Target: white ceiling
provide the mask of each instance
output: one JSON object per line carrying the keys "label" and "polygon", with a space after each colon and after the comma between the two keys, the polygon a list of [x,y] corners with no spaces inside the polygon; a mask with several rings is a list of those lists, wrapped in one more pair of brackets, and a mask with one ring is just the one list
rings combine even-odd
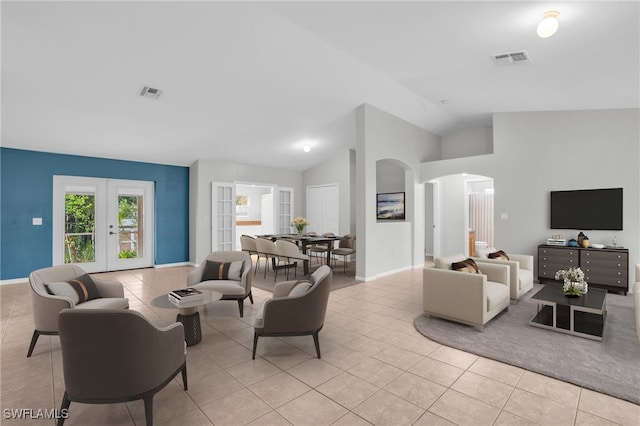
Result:
{"label": "white ceiling", "polygon": [[[491,122],[492,112],[582,109],[636,108],[640,107],[640,1],[532,2],[521,1],[421,2],[153,2],[2,2],[2,146],[15,148],[190,166],[196,159],[211,159],[297,170],[303,170],[325,160],[340,149],[355,148],[355,107],[366,102],[440,135],[460,126]],[[560,28],[555,36],[540,40],[534,30],[545,10],[560,10]],[[501,67],[493,62],[490,55],[526,49],[532,62]],[[158,101],[137,96],[144,84],[164,90]],[[301,152],[304,140],[314,147],[310,153]]]}

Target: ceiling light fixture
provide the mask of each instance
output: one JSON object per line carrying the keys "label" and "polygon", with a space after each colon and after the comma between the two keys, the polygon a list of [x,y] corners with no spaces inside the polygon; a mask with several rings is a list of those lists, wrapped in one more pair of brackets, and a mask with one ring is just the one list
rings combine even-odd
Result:
{"label": "ceiling light fixture", "polygon": [[543,20],[538,24],[537,29],[537,33],[539,37],[543,38],[547,38],[552,36],[557,31],[559,24],[558,20],[559,12],[557,11],[548,11],[543,14]]}
{"label": "ceiling light fixture", "polygon": [[310,145],[306,144],[303,147],[303,151],[306,152],[310,152],[311,148]]}

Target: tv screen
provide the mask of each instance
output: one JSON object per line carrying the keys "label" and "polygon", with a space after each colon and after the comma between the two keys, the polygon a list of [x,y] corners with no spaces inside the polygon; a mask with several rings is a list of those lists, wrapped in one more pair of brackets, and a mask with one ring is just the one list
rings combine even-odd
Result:
{"label": "tv screen", "polygon": [[377,193],[377,220],[405,220],[405,192],[395,192],[393,193]]}
{"label": "tv screen", "polygon": [[604,189],[577,190],[565,191],[552,191],[550,203],[551,217],[551,229],[601,230],[623,230],[623,188],[618,188]]}

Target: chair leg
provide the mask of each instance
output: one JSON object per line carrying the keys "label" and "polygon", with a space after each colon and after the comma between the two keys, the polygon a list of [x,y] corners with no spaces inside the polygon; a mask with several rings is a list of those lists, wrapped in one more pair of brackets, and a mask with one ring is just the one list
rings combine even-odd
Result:
{"label": "chair leg", "polygon": [[244,303],[244,299],[239,299],[238,302],[239,307],[240,317],[243,317],[243,311]]}
{"label": "chair leg", "polygon": [[34,330],[31,341],[28,351],[27,357],[30,357],[31,356],[37,342],[40,333],[38,330]]}
{"label": "chair leg", "polygon": [[252,359],[255,359],[256,352],[258,339],[259,338],[258,334],[254,332],[253,348]]}
{"label": "chair leg", "polygon": [[321,358],[319,342],[319,334],[318,336],[319,331],[315,331],[313,334],[313,337],[317,355],[318,360],[319,359]]}
{"label": "chair leg", "polygon": [[153,396],[155,396],[151,393],[147,393],[143,397],[145,412],[146,426],[153,426]]}
{"label": "chair leg", "polygon": [[248,296],[250,300],[251,304],[254,304],[253,295],[252,296],[252,291],[250,291]]}
{"label": "chair leg", "polygon": [[65,420],[68,416],[68,412],[70,404],[71,401],[69,400],[67,392],[65,391],[61,405],[60,411],[60,415],[57,422],[57,426],[63,426]]}
{"label": "chair leg", "polygon": [[183,387],[185,391],[188,390],[188,386],[187,369],[187,365],[185,360],[185,363],[182,369],[181,374],[182,372]]}

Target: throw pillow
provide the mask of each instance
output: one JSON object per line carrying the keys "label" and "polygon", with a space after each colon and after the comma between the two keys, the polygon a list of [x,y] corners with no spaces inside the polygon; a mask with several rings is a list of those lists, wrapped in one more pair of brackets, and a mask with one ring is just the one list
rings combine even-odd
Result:
{"label": "throw pillow", "polygon": [[312,286],[313,284],[308,281],[298,280],[288,295],[290,297],[301,296],[307,293]]}
{"label": "throw pillow", "polygon": [[480,274],[481,273],[476,263],[473,259],[469,258],[462,261],[452,263],[452,269],[454,270],[463,272]]}
{"label": "throw pillow", "polygon": [[490,259],[509,260],[510,260],[508,255],[502,250],[498,250],[498,251],[491,253],[488,254],[488,258]]}
{"label": "throw pillow", "polygon": [[215,280],[231,280],[240,281],[242,272],[243,261],[227,262],[207,261],[205,267],[203,274],[202,281]]}
{"label": "throw pillow", "polygon": [[47,284],[45,284],[45,288],[49,294],[62,296],[71,298],[76,304],[99,298],[101,297],[93,280],[88,274],[85,274],[75,279],[64,282],[58,282]]}

